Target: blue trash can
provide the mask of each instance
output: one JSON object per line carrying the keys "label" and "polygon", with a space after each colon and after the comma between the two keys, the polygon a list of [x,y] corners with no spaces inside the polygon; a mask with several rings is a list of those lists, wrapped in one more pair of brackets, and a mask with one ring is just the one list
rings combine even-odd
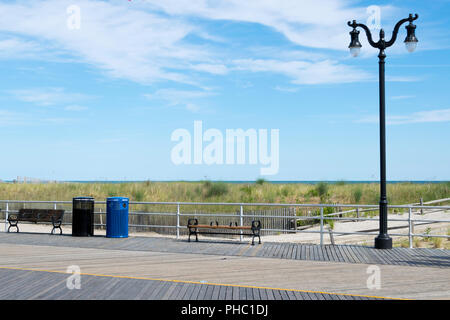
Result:
{"label": "blue trash can", "polygon": [[129,199],[122,197],[112,197],[108,198],[107,197],[106,237],[113,238],[128,238],[128,223],[129,203]]}

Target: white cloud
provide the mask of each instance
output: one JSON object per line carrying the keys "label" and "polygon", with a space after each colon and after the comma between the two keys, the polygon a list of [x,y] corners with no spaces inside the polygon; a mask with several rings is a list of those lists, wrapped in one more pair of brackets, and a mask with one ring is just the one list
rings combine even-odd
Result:
{"label": "white cloud", "polygon": [[276,86],[274,89],[278,91],[285,92],[294,93],[298,91],[300,89],[297,87],[286,87]]}
{"label": "white cloud", "polygon": [[[185,38],[192,33],[204,39],[223,43],[223,39],[202,29],[192,20],[197,19],[240,21],[265,25],[282,34],[292,42],[306,47],[347,50],[349,28],[345,22],[352,18],[364,21],[366,14],[366,7],[349,7],[346,0],[322,0],[319,6],[316,0],[247,0],[218,0],[214,1],[198,0],[148,0],[141,2],[80,0],[75,3],[81,8],[81,28],[73,30],[67,28],[67,6],[75,4],[70,0],[48,0],[44,1],[20,1],[0,4],[0,31],[15,37],[0,41],[0,47],[6,47],[7,57],[19,56],[18,52],[26,52],[40,60],[40,51],[63,58],[92,65],[111,77],[125,79],[145,84],[157,81],[173,81],[201,86],[190,70],[219,75],[228,74],[233,66],[228,61],[236,60],[237,56],[231,57],[214,47],[188,43]],[[315,84],[359,81],[368,77],[365,73],[327,58],[327,54],[297,50],[285,50],[288,52],[277,52],[277,58],[287,62],[277,62],[271,58],[257,59],[258,53],[250,59],[241,61],[252,61],[253,67],[238,66],[241,70],[262,69],[256,65],[262,60],[273,64],[261,71],[281,73],[292,78],[294,84]],[[384,17],[393,11],[393,7],[382,7]]]}
{"label": "white cloud", "polygon": [[198,65],[193,65],[190,67],[192,70],[201,71],[213,74],[220,75],[224,75],[228,73],[228,69],[225,65],[221,64],[196,64]]}
{"label": "white cloud", "polygon": [[148,99],[164,100],[169,106],[184,106],[188,111],[195,112],[199,112],[201,108],[195,101],[204,98],[217,94],[211,91],[187,90],[165,89],[159,89],[155,93],[143,95]]}
{"label": "white cloud", "polygon": [[0,127],[5,127],[32,126],[49,125],[47,124],[56,125],[71,123],[77,119],[42,116],[36,116],[35,114],[20,112],[14,112],[7,110],[0,110]]}
{"label": "white cloud", "polygon": [[[343,0],[300,0],[218,0],[214,1],[198,0],[146,0],[146,2],[172,15],[201,17],[206,19],[240,21],[262,24],[268,26],[281,33],[292,42],[308,47],[337,49],[346,50],[349,42],[349,28],[345,22],[356,19],[364,23],[368,17],[365,6],[357,7],[349,7],[349,1]],[[380,6],[383,16],[383,21],[387,21],[395,10],[393,6]]]}
{"label": "white cloud", "polygon": [[49,42],[54,46],[53,50],[57,50],[75,58],[79,61],[94,65],[113,77],[122,78],[144,83],[160,80],[170,80],[189,83],[194,81],[183,74],[169,69],[181,68],[196,61],[208,61],[208,55],[206,51],[188,44],[181,44],[181,40],[194,28],[178,19],[162,17],[152,13],[134,9],[126,1],[111,3],[100,1],[77,1],[77,5],[81,7],[81,29],[70,30],[66,25],[67,16],[66,9],[73,1],[57,0],[48,1],[21,1],[16,4],[0,4],[0,11],[2,18],[0,22],[0,31],[14,33],[18,36],[32,37],[38,40],[40,44]]}
{"label": "white cloud", "polygon": [[289,61],[252,59],[234,60],[237,70],[242,70],[256,72],[270,72],[279,73],[291,78],[293,84],[309,84],[336,83],[343,83],[368,80],[372,77],[365,72],[356,69],[350,66],[341,65],[336,62],[330,60],[326,60],[317,62],[297,61]]}
{"label": "white cloud", "polygon": [[7,91],[11,94],[15,96],[15,98],[21,101],[35,104],[41,106],[52,106],[64,103],[69,103],[89,98],[89,96],[83,94],[75,93],[70,93],[66,92],[64,88],[35,88],[31,89],[24,89]]}
{"label": "white cloud", "polygon": [[[450,121],[450,109],[442,109],[440,110],[435,110],[415,112],[408,115],[397,115],[387,116],[386,123],[389,125],[410,124],[415,123],[425,123],[442,122],[446,122]],[[369,116],[362,119],[355,121],[358,123],[378,123],[379,121],[378,116]]]}

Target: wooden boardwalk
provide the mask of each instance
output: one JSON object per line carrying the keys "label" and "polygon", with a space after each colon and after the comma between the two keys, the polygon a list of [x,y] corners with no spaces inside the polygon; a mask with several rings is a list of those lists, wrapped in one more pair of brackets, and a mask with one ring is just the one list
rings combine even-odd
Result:
{"label": "wooden boardwalk", "polygon": [[[190,300],[219,299],[285,300],[306,299],[362,299],[382,297],[421,299],[450,299],[450,254],[448,250],[414,249],[399,248],[383,251],[361,246],[326,246],[284,243],[268,243],[252,246],[248,243],[211,241],[190,242],[166,238],[134,237],[123,239],[114,239],[102,237],[77,237],[30,233],[0,233],[0,299],[185,299]],[[79,265],[82,275],[82,290],[68,290],[65,282],[70,275],[66,274],[67,266]],[[382,283],[381,290],[372,290],[367,287],[368,267],[374,265],[380,268]]]}
{"label": "wooden boardwalk", "polygon": [[171,238],[133,237],[122,239],[106,238],[102,236],[86,237],[74,237],[66,235],[61,236],[44,234],[16,233],[0,233],[0,243],[24,244],[84,248],[97,248],[115,250],[150,251],[158,252],[185,253],[215,255],[271,258],[297,260],[316,261],[386,265],[401,265],[406,266],[446,268],[450,267],[450,250],[419,248],[412,249],[406,248],[394,248],[390,250],[378,250],[370,247],[351,245],[339,245],[335,246],[329,245],[315,245],[287,243],[263,243],[259,245],[252,246],[248,243],[243,243],[227,241],[209,241],[189,242],[185,239],[177,240]]}
{"label": "wooden boardwalk", "polygon": [[82,281],[79,289],[69,289],[67,285],[68,274],[60,272],[54,272],[8,269],[0,269],[0,300],[71,300],[75,299],[90,300],[215,300],[375,300],[379,298],[363,296],[302,291],[296,290],[269,289],[247,286],[216,285],[176,281],[166,281],[136,278],[88,275],[82,275]]}

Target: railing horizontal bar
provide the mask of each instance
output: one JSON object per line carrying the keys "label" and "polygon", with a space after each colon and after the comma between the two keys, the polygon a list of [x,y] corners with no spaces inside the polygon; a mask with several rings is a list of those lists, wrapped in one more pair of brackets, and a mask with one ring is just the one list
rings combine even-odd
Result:
{"label": "railing horizontal bar", "polygon": [[[377,209],[380,205],[344,204],[300,204],[278,203],[234,203],[212,202],[139,202],[131,201],[130,204],[135,205],[185,205],[190,206],[194,205],[207,206],[215,206],[219,205],[226,206],[241,206],[252,207],[256,206],[295,207],[328,208],[337,207],[360,208],[372,208]],[[38,201],[32,200],[28,201],[22,200],[0,200],[0,203],[34,203],[67,204],[71,204],[73,201]],[[416,205],[388,205],[388,208],[407,208],[430,209],[450,209],[450,206],[438,206]],[[106,201],[95,201],[96,204],[106,204]]]}
{"label": "railing horizontal bar", "polygon": [[435,237],[446,238],[450,238],[450,236],[448,235],[441,235],[425,234],[412,234],[412,236],[423,237]]}

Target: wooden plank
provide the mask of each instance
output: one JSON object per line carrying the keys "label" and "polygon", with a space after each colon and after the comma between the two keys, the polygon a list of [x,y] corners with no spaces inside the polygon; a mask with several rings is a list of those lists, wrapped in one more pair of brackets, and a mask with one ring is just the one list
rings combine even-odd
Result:
{"label": "wooden plank", "polygon": [[261,300],[261,298],[260,293],[261,289],[255,288],[252,289],[253,293],[253,300]]}
{"label": "wooden plank", "polygon": [[299,248],[299,245],[298,244],[294,244],[293,250],[292,253],[291,259],[296,260],[297,258],[297,252]]}
{"label": "wooden plank", "polygon": [[297,300],[296,296],[295,296],[294,292],[288,290],[286,291],[285,291],[287,295],[289,300]]}
{"label": "wooden plank", "polygon": [[182,284],[173,282],[171,282],[169,287],[162,297],[161,300],[171,300],[174,294],[176,294]]}
{"label": "wooden plank", "polygon": [[351,247],[347,245],[342,246],[342,247],[347,254],[347,255],[350,260],[350,262],[355,263],[359,263],[359,259],[358,258],[351,249]]}
{"label": "wooden plank", "polygon": [[273,294],[274,300],[282,300],[282,298],[281,294],[279,290],[268,290]]}
{"label": "wooden plank", "polygon": [[270,258],[274,257],[275,249],[276,249],[276,245],[275,243],[271,243],[266,256],[268,257],[272,257]]}
{"label": "wooden plank", "polygon": [[281,250],[280,251],[280,258],[285,259],[286,259],[287,256],[289,251],[289,246],[291,245],[283,243],[282,246]]}
{"label": "wooden plank", "polygon": [[305,245],[305,259],[303,260],[310,260],[310,245]]}
{"label": "wooden plank", "polygon": [[319,261],[319,254],[318,252],[320,245],[313,245],[313,260],[315,261]]}
{"label": "wooden plank", "polygon": [[247,300],[247,295],[246,288],[240,287],[239,288],[239,294],[240,300]]}
{"label": "wooden plank", "polygon": [[286,259],[292,259],[293,253],[295,248],[295,244],[291,243],[289,244],[289,248],[286,255]]}
{"label": "wooden plank", "polygon": [[282,300],[289,300],[289,298],[286,290],[275,290],[278,291],[280,295]]}
{"label": "wooden plank", "polygon": [[344,263],[348,262],[348,259],[346,254],[341,246],[338,245],[334,246],[334,247],[337,252],[339,256],[339,258],[341,262],[346,262]]}
{"label": "wooden plank", "polygon": [[233,287],[232,290],[232,299],[235,300],[240,300],[241,296],[240,297],[240,292],[238,287]]}
{"label": "wooden plank", "polygon": [[325,258],[323,254],[324,249],[323,246],[317,245],[316,247],[315,245],[316,252],[317,250],[316,256],[316,260],[321,261],[325,261]]}
{"label": "wooden plank", "polygon": [[301,253],[299,259],[300,260],[307,260],[306,257],[306,245],[302,244],[304,245],[301,245]]}
{"label": "wooden plank", "polygon": [[221,288],[218,299],[220,300],[224,300],[226,299],[226,295],[228,287],[226,286],[221,286]]}
{"label": "wooden plank", "polygon": [[214,300],[218,300],[220,295],[221,286],[215,285],[214,284],[213,289],[211,296],[211,299]]}
{"label": "wooden plank", "polygon": [[204,295],[200,300],[212,300],[212,296],[214,288],[214,286],[210,285],[206,285],[206,289]]}
{"label": "wooden plank", "polygon": [[226,300],[232,300],[232,294],[233,290],[232,292],[233,288],[231,286],[227,286],[226,289],[225,301]]}
{"label": "wooden plank", "polygon": [[[193,290],[190,292],[189,290],[186,294],[184,298],[184,300],[197,300],[197,298],[199,295],[200,291],[203,286],[204,285],[196,284],[194,285],[193,286]],[[188,294],[189,293],[191,294]]]}
{"label": "wooden plank", "polygon": [[267,294],[267,290],[265,289],[261,289],[259,290],[260,300],[264,301],[269,300]]}
{"label": "wooden plank", "polygon": [[192,290],[193,286],[192,284],[184,283],[178,291],[178,293],[173,296],[173,300],[182,300],[184,296],[190,287]]}
{"label": "wooden plank", "polygon": [[310,296],[306,293],[298,291],[295,291],[293,292],[296,297],[297,300],[302,300],[300,301],[307,300],[312,300]]}
{"label": "wooden plank", "polygon": [[163,295],[168,289],[171,283],[169,282],[161,282],[163,283],[159,283],[159,284],[151,294],[149,297],[149,300],[161,300],[161,299]]}
{"label": "wooden plank", "polygon": [[254,300],[253,295],[253,289],[248,287],[245,288],[246,296],[246,300]]}
{"label": "wooden plank", "polygon": [[336,252],[336,250],[334,246],[330,245],[329,244],[328,248],[330,251],[333,257],[333,261],[337,262],[342,261],[339,256],[338,252]]}
{"label": "wooden plank", "polygon": [[365,263],[363,258],[360,253],[356,248],[357,247],[352,245],[348,247],[349,251],[350,249],[351,251],[355,257],[356,257],[357,261],[356,263],[361,264]]}

